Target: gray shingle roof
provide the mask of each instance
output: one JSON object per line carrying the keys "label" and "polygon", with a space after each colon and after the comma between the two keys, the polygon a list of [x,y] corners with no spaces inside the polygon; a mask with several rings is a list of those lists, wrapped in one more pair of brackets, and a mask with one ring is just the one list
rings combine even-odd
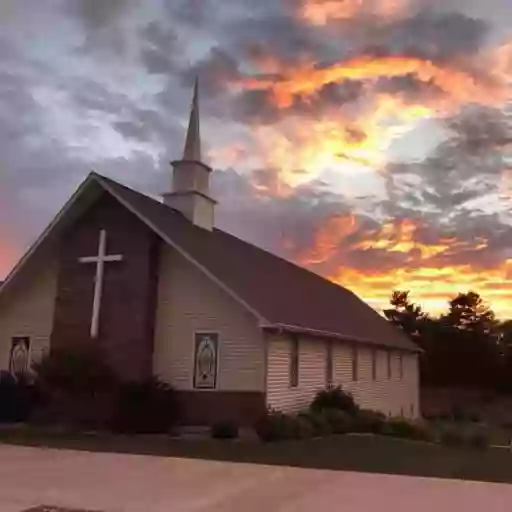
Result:
{"label": "gray shingle roof", "polygon": [[218,229],[211,232],[195,226],[178,211],[103,176],[95,175],[96,179],[120,200],[128,205],[151,225],[170,239],[194,260],[206,269],[274,327],[292,331],[302,331],[345,338],[349,340],[414,351],[420,349],[400,331],[381,316],[352,292],[286,260],[272,254]]}

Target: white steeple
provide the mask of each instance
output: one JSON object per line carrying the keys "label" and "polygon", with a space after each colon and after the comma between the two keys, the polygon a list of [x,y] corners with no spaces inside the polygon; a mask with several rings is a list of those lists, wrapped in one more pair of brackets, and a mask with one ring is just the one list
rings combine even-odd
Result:
{"label": "white steeple", "polygon": [[209,196],[209,183],[211,168],[202,162],[201,157],[200,123],[199,104],[199,89],[198,78],[195,82],[189,122],[182,159],[171,163],[174,169],[172,179],[172,191],[163,195],[164,203],[172,208],[181,211],[193,224],[212,231],[214,223],[214,210],[216,202]]}
{"label": "white steeple", "polygon": [[193,97],[187,134],[184,149],[183,160],[190,160],[201,161],[201,151],[200,128],[199,105],[199,91],[198,78],[196,77],[194,85]]}

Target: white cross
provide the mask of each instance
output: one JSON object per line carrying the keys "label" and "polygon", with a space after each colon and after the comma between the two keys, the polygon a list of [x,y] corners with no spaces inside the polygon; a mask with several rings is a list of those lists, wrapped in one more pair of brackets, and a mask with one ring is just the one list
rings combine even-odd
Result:
{"label": "white cross", "polygon": [[98,334],[99,324],[99,318],[101,303],[103,286],[104,266],[107,262],[121,261],[124,257],[121,255],[106,255],[107,232],[105,230],[101,230],[100,232],[98,254],[97,256],[83,257],[79,258],[79,263],[96,263],[96,269],[93,304],[92,309],[91,329],[90,332],[91,338],[96,338]]}

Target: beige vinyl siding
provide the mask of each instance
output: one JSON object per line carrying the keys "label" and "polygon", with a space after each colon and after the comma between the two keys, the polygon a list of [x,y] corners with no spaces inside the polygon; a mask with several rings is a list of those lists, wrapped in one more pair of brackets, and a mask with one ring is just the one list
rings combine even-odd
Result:
{"label": "beige vinyl siding", "polygon": [[[402,414],[406,417],[417,417],[419,413],[418,355],[403,351],[403,362],[404,372],[403,379],[399,379],[399,354],[397,350],[391,351],[391,379],[388,378],[388,356],[386,350],[376,349],[376,380],[372,377],[372,349],[366,346],[357,345],[358,355],[358,380],[352,381],[352,350],[354,345],[336,340],[333,344],[333,385],[340,385],[353,395],[358,404],[362,407],[381,411],[387,415],[398,416]],[[317,391],[325,387],[326,381],[327,341],[319,339],[300,339],[299,384],[297,388],[291,388],[289,384],[291,345],[290,339],[284,336],[278,337],[270,337],[268,344],[267,401],[270,406],[284,412],[294,412],[308,406]]]}
{"label": "beige vinyl siding", "polygon": [[154,347],[154,373],[167,381],[178,389],[193,389],[194,345],[194,332],[204,331],[219,333],[219,343],[217,389],[237,391],[265,391],[265,351],[262,334],[255,317],[192,263],[168,246],[164,246],[161,253]]}
{"label": "beige vinyl siding", "polygon": [[0,303],[0,369],[8,369],[11,338],[15,336],[28,336],[30,340],[30,352],[32,361],[39,359],[44,351],[49,350],[53,322],[53,318],[57,285],[57,266],[56,261],[50,260],[42,263],[28,275],[23,276],[13,289],[3,297]]}
{"label": "beige vinyl siding", "polygon": [[298,386],[293,388],[290,384],[290,374],[291,338],[284,336],[268,336],[267,399],[267,404],[274,409],[286,412],[295,412],[307,407],[315,395],[317,391],[325,387],[326,383],[326,345],[312,340],[299,337],[299,365]]}
{"label": "beige vinyl siding", "polygon": [[391,379],[388,378],[388,350],[377,349],[377,378],[373,381],[372,374],[372,349],[359,345],[358,349],[359,369],[359,377],[357,381],[352,381],[352,345],[340,342],[335,345],[334,367],[334,383],[341,386],[352,394],[361,407],[378,410],[388,415],[397,416],[402,414],[406,417],[417,417],[419,410],[419,395],[418,358],[416,354],[402,351],[403,363],[403,379],[400,379],[399,370],[399,350],[391,350]]}

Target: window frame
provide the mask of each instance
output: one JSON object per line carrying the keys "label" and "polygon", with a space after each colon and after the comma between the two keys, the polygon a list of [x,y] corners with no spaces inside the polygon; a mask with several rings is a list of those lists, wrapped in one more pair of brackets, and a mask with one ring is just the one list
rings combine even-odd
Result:
{"label": "window frame", "polygon": [[28,343],[26,344],[27,350],[27,356],[26,365],[22,373],[25,375],[29,373],[32,369],[32,341],[31,336],[25,335],[16,335],[10,337],[10,344],[8,364],[8,371],[11,375],[16,376],[13,372],[13,354],[16,343],[22,343],[25,341]]}
{"label": "window frame", "polygon": [[352,381],[355,382],[359,380],[359,356],[358,349],[357,345],[353,345],[351,350],[351,354],[352,376]]}
{"label": "window frame", "polygon": [[326,386],[332,386],[334,382],[334,344],[333,340],[326,340]]}
{"label": "window frame", "polygon": [[300,357],[300,338],[296,335],[292,335],[291,338],[290,359],[289,378],[289,384],[290,388],[297,388],[299,385],[299,379]]}

